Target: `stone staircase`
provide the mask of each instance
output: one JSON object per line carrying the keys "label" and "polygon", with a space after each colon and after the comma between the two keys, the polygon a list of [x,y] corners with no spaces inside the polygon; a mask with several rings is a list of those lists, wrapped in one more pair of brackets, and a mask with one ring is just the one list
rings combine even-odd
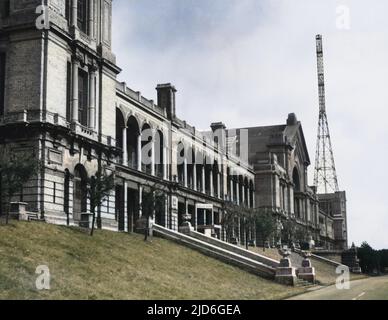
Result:
{"label": "stone staircase", "polygon": [[186,246],[217,259],[268,279],[274,280],[276,271],[276,266],[279,262],[242,249],[236,246],[231,245],[216,239],[199,235],[195,239],[192,235],[188,235],[171,230],[155,224],[153,226],[153,231],[154,235],[173,241]]}

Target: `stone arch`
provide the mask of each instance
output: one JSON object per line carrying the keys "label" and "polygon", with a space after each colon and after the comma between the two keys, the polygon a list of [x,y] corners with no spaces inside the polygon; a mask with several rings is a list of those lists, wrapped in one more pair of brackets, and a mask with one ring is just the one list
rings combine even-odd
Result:
{"label": "stone arch", "polygon": [[292,180],[294,184],[294,190],[300,192],[301,190],[301,185],[300,180],[301,182],[300,175],[299,171],[296,165],[293,170],[292,176]]}
{"label": "stone arch", "polygon": [[165,163],[166,162],[164,150],[166,146],[164,132],[159,129],[155,131],[154,141],[155,141],[154,147],[155,157],[155,172],[158,177],[163,178],[163,171]]}
{"label": "stone arch", "polygon": [[123,135],[123,130],[126,126],[125,116],[120,108],[116,108],[116,147],[117,147],[123,150],[123,140],[124,142]]}
{"label": "stone arch", "polygon": [[140,132],[139,126],[137,118],[133,116],[129,116],[129,117],[126,123],[127,127],[127,146],[128,162],[128,166],[134,169],[138,168],[138,139]]}
{"label": "stone arch", "polygon": [[150,174],[152,173],[152,145],[154,137],[154,132],[151,126],[148,122],[143,122],[143,124],[141,128],[141,150],[142,154],[141,156],[142,162],[141,167],[142,165],[142,171],[147,173]]}

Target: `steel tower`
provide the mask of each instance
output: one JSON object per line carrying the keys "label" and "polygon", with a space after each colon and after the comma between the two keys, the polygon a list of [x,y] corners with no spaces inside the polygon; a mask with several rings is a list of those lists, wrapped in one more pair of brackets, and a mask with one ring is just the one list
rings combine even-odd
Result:
{"label": "steel tower", "polygon": [[328,193],[333,193],[339,191],[338,183],[331,141],[327,115],[326,113],[325,88],[323,54],[323,44],[321,35],[317,35],[316,38],[317,63],[318,75],[319,103],[319,117],[317,141],[316,156],[314,179],[314,184],[317,188],[317,194]]}

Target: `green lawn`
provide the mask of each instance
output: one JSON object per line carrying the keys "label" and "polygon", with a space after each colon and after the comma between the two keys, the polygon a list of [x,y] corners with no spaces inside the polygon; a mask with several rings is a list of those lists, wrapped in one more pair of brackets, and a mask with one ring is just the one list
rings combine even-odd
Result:
{"label": "green lawn", "polygon": [[[187,248],[166,240],[154,238],[152,242],[145,243],[140,235],[121,234],[107,231],[97,231],[92,238],[78,229],[62,227],[40,223],[11,222],[9,226],[0,225],[0,299],[281,299],[301,292],[305,289],[283,286],[256,276]],[[38,291],[35,286],[36,277],[35,270],[38,265],[48,265],[51,275],[51,290]]]}

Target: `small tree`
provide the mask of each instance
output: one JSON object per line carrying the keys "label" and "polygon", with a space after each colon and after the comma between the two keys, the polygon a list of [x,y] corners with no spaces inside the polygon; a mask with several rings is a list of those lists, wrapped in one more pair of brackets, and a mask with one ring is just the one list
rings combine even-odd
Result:
{"label": "small tree", "polygon": [[255,226],[256,216],[256,211],[253,209],[245,206],[241,208],[243,220],[243,225],[245,233],[245,240],[246,250],[250,249],[249,248],[248,240],[249,236],[249,229]]}
{"label": "small tree", "polygon": [[289,246],[295,239],[296,233],[297,233],[296,224],[294,221],[290,220],[287,220],[283,222],[283,232],[288,243]]}
{"label": "small tree", "polygon": [[89,182],[90,186],[89,190],[90,202],[90,210],[92,214],[92,224],[90,234],[92,237],[94,232],[95,227],[96,217],[96,209],[100,207],[105,200],[109,195],[110,191],[114,188],[114,173],[108,174],[105,169],[99,169],[95,176],[91,177]]}
{"label": "small tree", "polygon": [[235,221],[238,217],[240,213],[241,209],[236,205],[232,202],[225,202],[223,215],[221,220],[221,224],[225,230],[226,234],[226,237],[227,241],[230,241],[230,238],[233,232],[235,225]]}
{"label": "small tree", "polygon": [[166,198],[164,193],[159,189],[158,189],[156,185],[149,186],[149,191],[143,193],[142,202],[141,200],[142,206],[142,212],[144,217],[146,221],[146,225],[144,229],[145,234],[144,241],[147,241],[150,233],[150,229],[149,227],[151,218],[154,218],[155,212],[163,210],[165,203]]}
{"label": "small tree", "polygon": [[273,214],[270,210],[260,208],[256,210],[255,219],[256,231],[261,237],[263,245],[263,251],[265,251],[265,242],[269,240],[269,239],[277,230],[277,222]]}
{"label": "small tree", "polygon": [[2,197],[1,201],[3,201],[3,196],[6,200],[6,224],[8,224],[11,204],[13,196],[22,190],[24,184],[28,182],[37,172],[39,167],[39,162],[33,155],[20,152],[16,153],[11,153],[11,151],[7,146],[2,151],[0,158],[0,177],[1,193]]}

